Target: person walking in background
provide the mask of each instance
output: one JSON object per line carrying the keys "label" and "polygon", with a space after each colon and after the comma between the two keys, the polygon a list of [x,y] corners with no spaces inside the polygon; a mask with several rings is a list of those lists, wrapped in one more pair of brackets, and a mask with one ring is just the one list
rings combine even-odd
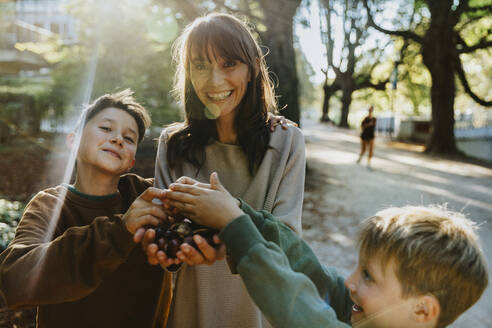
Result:
{"label": "person walking in background", "polygon": [[368,156],[367,167],[370,168],[371,166],[371,159],[373,154],[374,142],[375,135],[374,134],[376,123],[376,118],[372,116],[374,108],[371,104],[368,110],[368,115],[363,119],[361,123],[361,127],[362,131],[360,136],[361,138],[361,151],[357,163],[360,163],[361,160],[367,148],[368,150]]}

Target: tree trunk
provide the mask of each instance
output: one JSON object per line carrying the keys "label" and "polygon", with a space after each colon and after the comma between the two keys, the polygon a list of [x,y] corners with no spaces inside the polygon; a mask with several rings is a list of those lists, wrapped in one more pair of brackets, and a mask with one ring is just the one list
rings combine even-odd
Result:
{"label": "tree trunk", "polygon": [[320,119],[320,122],[329,122],[331,121],[329,117],[329,105],[330,99],[333,93],[330,87],[326,85],[324,85],[323,88],[324,94],[322,110],[322,115]]}
{"label": "tree trunk", "polygon": [[[452,28],[447,21],[447,12],[446,8],[433,8],[433,15],[430,26],[426,33],[422,49],[423,62],[428,69],[431,75],[432,84],[431,91],[432,117],[432,127],[430,133],[430,137],[427,143],[426,151],[435,154],[454,154],[458,152],[456,145],[454,133],[454,106],[455,92],[454,59],[456,48]],[[439,2],[434,5],[438,6]]]}
{"label": "tree trunk", "polygon": [[264,23],[268,29],[264,32],[260,33],[262,41],[269,49],[269,53],[266,57],[267,64],[276,78],[274,78],[276,85],[276,94],[279,98],[278,99],[280,109],[284,108],[281,112],[285,117],[295,122],[299,123],[300,119],[300,110],[298,90],[298,82],[296,68],[294,44],[293,43],[293,18],[301,1],[299,0],[286,0],[280,1],[262,0],[260,3],[264,12]]}
{"label": "tree trunk", "polygon": [[349,109],[352,99],[352,90],[348,88],[343,88],[342,91],[342,100],[341,119],[339,125],[341,127],[348,128],[348,119]]}
{"label": "tree trunk", "polygon": [[431,94],[432,112],[432,127],[430,137],[427,144],[427,152],[439,154],[452,154],[457,152],[454,133],[454,109],[455,85],[454,72],[450,69],[443,66],[440,67],[428,68],[431,74],[432,82]]}

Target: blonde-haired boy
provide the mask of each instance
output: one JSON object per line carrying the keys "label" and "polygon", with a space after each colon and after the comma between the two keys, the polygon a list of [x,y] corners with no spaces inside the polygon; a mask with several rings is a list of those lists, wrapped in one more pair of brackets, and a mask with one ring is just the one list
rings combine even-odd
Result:
{"label": "blonde-haired boy", "polygon": [[[488,276],[484,257],[481,251],[473,222],[467,219],[463,214],[447,210],[442,207],[405,206],[389,208],[379,212],[373,217],[365,221],[359,236],[359,262],[357,268],[349,277],[345,283],[355,304],[352,313],[352,322],[363,323],[368,322],[368,326],[389,327],[398,327],[407,319],[416,326],[445,327],[451,323],[479,299],[488,283]],[[406,318],[403,313],[409,314]]]}
{"label": "blonde-haired boy", "polygon": [[255,211],[246,204],[233,198],[219,182],[215,172],[210,179],[210,184],[199,183],[189,178],[184,178],[172,185],[166,193],[166,204],[187,215],[197,223],[220,229],[220,238],[227,245],[229,255],[235,263],[250,295],[272,324],[277,327],[347,327],[349,321],[356,327],[444,327],[452,322],[479,299],[488,283],[488,274],[485,260],[480,247],[473,223],[461,214],[438,207],[411,206],[386,209],[365,221],[359,239],[359,258],[357,268],[344,283],[333,268],[323,267],[307,244],[292,231],[268,213]]}

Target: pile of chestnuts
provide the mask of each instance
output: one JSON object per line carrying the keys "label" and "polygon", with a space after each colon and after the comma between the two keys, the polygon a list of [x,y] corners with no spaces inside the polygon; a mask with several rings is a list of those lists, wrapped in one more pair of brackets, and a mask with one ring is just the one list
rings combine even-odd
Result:
{"label": "pile of chestnuts", "polygon": [[175,217],[175,221],[173,223],[165,222],[156,227],[151,227],[156,231],[154,242],[158,245],[159,249],[165,252],[168,258],[174,259],[182,243],[186,243],[198,250],[199,250],[192,237],[197,234],[204,238],[210,246],[216,246],[213,240],[213,236],[219,232],[218,230],[199,225],[187,218],[183,217]]}

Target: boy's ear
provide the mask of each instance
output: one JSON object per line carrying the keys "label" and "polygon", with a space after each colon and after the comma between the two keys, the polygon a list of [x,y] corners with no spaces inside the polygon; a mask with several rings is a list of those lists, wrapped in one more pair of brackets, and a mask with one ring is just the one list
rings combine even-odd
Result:
{"label": "boy's ear", "polygon": [[75,134],[74,132],[70,132],[66,137],[66,145],[70,148],[72,147],[75,140]]}
{"label": "boy's ear", "polygon": [[426,295],[418,297],[413,309],[413,317],[416,322],[423,323],[437,322],[440,312],[440,307],[439,302],[434,295]]}

